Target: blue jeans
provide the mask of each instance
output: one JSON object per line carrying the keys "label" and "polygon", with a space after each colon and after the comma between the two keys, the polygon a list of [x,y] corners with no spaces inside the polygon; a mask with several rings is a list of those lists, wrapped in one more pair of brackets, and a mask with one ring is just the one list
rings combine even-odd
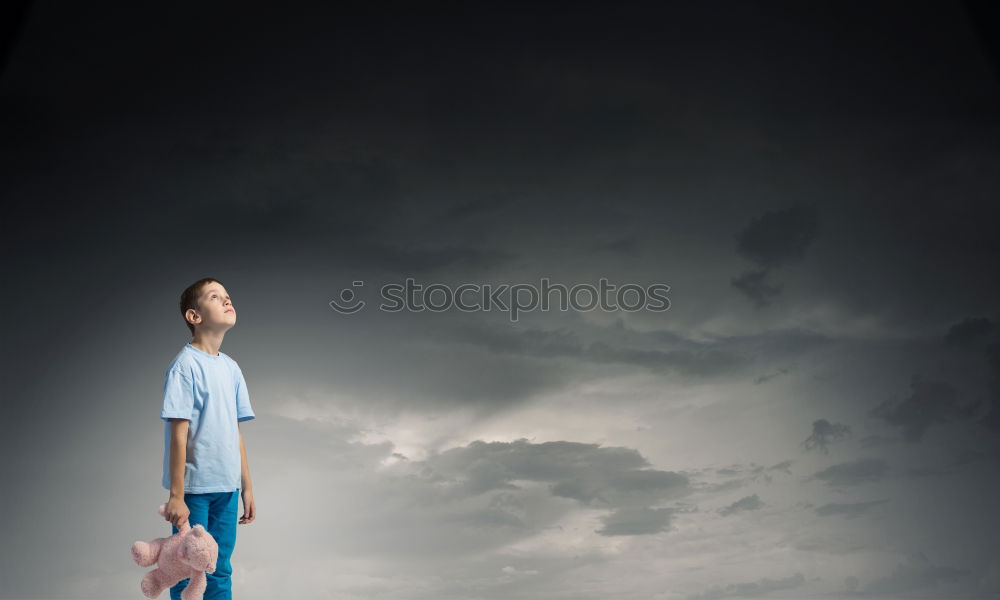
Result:
{"label": "blue jeans", "polygon": [[[235,491],[197,494],[193,493],[185,493],[184,500],[190,511],[189,522],[191,526],[200,524],[211,534],[218,544],[218,558],[214,573],[206,573],[207,584],[203,600],[232,600],[231,566],[230,559],[236,540],[238,502],[240,490]],[[183,579],[169,589],[171,600],[181,600],[181,593],[188,585],[190,579]],[[176,534],[179,530],[171,524],[172,534]]]}

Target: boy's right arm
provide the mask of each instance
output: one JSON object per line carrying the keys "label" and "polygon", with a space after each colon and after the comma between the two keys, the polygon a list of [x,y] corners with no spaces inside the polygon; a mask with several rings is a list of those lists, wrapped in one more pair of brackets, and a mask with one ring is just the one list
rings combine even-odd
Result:
{"label": "boy's right arm", "polygon": [[190,512],[184,500],[184,474],[186,459],[186,449],[188,433],[189,421],[185,419],[172,418],[171,422],[170,467],[170,496],[166,508],[165,518],[176,527],[188,519]]}

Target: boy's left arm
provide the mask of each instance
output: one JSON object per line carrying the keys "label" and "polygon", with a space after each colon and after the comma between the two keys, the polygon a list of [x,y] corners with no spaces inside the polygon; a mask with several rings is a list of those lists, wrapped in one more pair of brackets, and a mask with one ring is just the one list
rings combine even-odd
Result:
{"label": "boy's left arm", "polygon": [[248,524],[254,521],[256,515],[256,511],[253,496],[252,483],[250,475],[244,439],[241,432],[239,432],[242,470],[242,497],[244,509],[243,515],[240,517],[239,524]]}

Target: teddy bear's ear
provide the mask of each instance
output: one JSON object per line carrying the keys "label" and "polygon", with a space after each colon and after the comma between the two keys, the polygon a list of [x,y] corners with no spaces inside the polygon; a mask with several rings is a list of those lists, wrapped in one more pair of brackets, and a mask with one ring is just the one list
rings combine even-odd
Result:
{"label": "teddy bear's ear", "polygon": [[205,531],[203,527],[199,524],[200,525],[196,525],[192,528],[191,535],[198,537],[200,537],[204,535]]}

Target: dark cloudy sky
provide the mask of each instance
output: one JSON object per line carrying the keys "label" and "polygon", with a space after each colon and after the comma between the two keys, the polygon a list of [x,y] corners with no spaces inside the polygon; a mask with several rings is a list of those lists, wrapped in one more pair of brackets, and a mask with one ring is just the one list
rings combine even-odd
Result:
{"label": "dark cloudy sky", "polygon": [[[1000,284],[997,194],[1000,184],[1000,81],[974,10],[961,3],[720,2],[716,3],[408,6],[164,5],[34,2],[27,11],[0,80],[5,315],[0,518],[0,598],[135,598],[143,571],[129,559],[130,543],[170,533],[159,516],[163,423],[159,420],[165,366],[190,338],[176,307],[182,288],[206,275],[224,282],[240,314],[222,349],[242,365],[258,419],[243,424],[259,517],[241,530],[233,558],[235,595],[248,600],[279,597],[348,599],[713,600],[725,598],[997,598],[1000,593]],[[542,277],[561,284],[669,285],[669,311],[526,311],[516,322],[500,311],[387,312],[376,308],[382,283],[537,284]],[[355,281],[367,308],[348,316],[327,304]]]}

